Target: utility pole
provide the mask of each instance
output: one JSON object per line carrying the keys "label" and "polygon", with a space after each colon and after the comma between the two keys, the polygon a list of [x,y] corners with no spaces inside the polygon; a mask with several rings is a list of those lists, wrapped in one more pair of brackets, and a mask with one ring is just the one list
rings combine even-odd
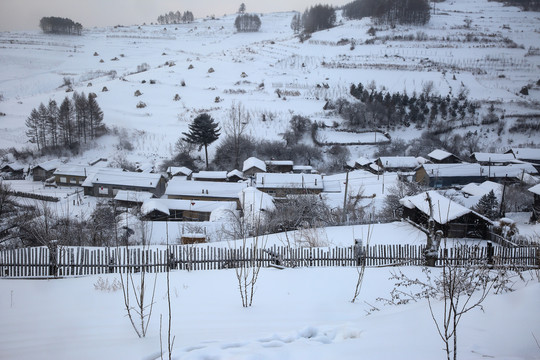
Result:
{"label": "utility pole", "polygon": [[347,199],[348,185],[349,171],[347,171],[346,174],[345,188],[344,199],[343,207],[342,222],[345,223],[346,221],[346,203]]}
{"label": "utility pole", "polygon": [[504,214],[503,213],[505,197],[505,193],[507,184],[507,176],[506,174],[505,180],[503,186],[502,198],[501,199],[500,209],[499,213],[500,217],[503,217]]}

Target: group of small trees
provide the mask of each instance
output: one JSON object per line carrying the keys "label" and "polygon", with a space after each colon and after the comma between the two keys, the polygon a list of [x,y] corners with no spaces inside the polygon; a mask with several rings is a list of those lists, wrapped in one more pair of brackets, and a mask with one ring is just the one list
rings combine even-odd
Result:
{"label": "group of small trees", "polygon": [[106,129],[103,123],[103,112],[96,100],[96,95],[91,93],[86,97],[84,93],[78,94],[76,91],[71,99],[66,96],[59,107],[55,100],[49,100],[48,105],[40,104],[38,108],[34,108],[25,122],[27,129],[26,134],[30,142],[37,145],[38,151],[59,148],[68,148],[73,150],[77,145],[100,136],[105,133]]}
{"label": "group of small trees", "polygon": [[40,21],[40,27],[44,33],[63,34],[74,34],[81,35],[83,27],[80,23],[74,21],[68,18],[52,17],[43,17]]}
{"label": "group of small trees", "polygon": [[236,17],[235,22],[235,26],[238,32],[258,32],[261,26],[261,21],[258,15],[254,14],[241,14]]}
{"label": "group of small trees", "polygon": [[[302,16],[301,21],[304,32],[310,33],[331,28],[335,25],[336,17],[334,8],[328,5],[316,5],[306,10]],[[299,19],[293,17],[293,23],[296,25],[292,28],[294,30]]]}
{"label": "group of small trees", "polygon": [[157,22],[162,25],[175,24],[186,23],[190,23],[194,21],[194,14],[190,11],[185,11],[183,14],[179,11],[174,12],[170,10],[168,13],[158,16]]}
{"label": "group of small trees", "polygon": [[430,8],[428,0],[410,0],[406,1],[398,0],[387,0],[383,1],[375,0],[356,0],[345,5],[343,9],[343,13],[345,17],[355,19],[360,19],[364,17],[374,17],[377,22],[393,25],[400,24],[410,24],[423,25],[430,21]]}
{"label": "group of small trees", "polygon": [[[328,104],[327,109],[334,109],[353,128],[362,128],[387,127],[399,125],[409,126],[414,123],[418,129],[426,127],[432,132],[439,134],[451,129],[446,121],[463,120],[467,118],[476,119],[479,106],[476,102],[469,101],[466,96],[466,89],[460,92],[457,97],[434,95],[427,88],[419,95],[413,93],[410,97],[405,93],[391,93],[376,90],[373,83],[367,87],[360,83],[351,86],[350,94],[361,102],[352,104],[345,99],[339,99]],[[441,125],[442,120],[447,125]]]}

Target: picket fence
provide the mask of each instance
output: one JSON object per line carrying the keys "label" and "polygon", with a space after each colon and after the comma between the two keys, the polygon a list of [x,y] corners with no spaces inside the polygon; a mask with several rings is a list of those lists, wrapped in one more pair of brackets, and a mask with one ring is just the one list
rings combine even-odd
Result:
{"label": "picket fence", "polygon": [[[45,247],[35,247],[0,251],[0,277],[16,277],[31,278],[64,277],[123,272],[164,272],[168,270],[205,270],[235,268],[242,265],[268,267],[352,267],[360,265],[363,260],[367,267],[398,266],[423,266],[425,259],[423,255],[424,246],[410,245],[380,245],[363,247],[361,252],[352,247],[316,248],[305,248],[273,247],[264,249],[187,246],[173,245],[175,246],[146,248],[138,247],[97,248],[83,247],[63,247],[50,250]],[[508,265],[522,267],[538,267],[540,263],[540,249],[532,247],[510,248],[494,247],[491,262],[495,265]],[[488,261],[487,247],[470,246],[463,246],[440,250],[439,259],[446,259],[457,265],[477,264]]]}

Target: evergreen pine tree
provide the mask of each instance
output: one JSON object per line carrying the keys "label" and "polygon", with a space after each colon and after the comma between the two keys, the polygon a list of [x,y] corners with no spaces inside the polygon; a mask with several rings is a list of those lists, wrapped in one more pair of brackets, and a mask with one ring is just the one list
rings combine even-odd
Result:
{"label": "evergreen pine tree", "polygon": [[207,147],[212,143],[219,138],[221,129],[218,126],[218,125],[210,115],[206,113],[203,113],[196,117],[193,121],[189,126],[189,133],[182,133],[186,137],[183,139],[189,143],[199,145],[201,149],[204,145],[205,150],[206,168],[208,168],[208,154]]}
{"label": "evergreen pine tree", "polygon": [[31,112],[29,116],[25,121],[25,124],[27,128],[26,132],[26,136],[29,138],[29,142],[37,145],[39,151],[40,150],[39,133],[39,115],[38,111],[34,108]]}
{"label": "evergreen pine tree", "polygon": [[481,214],[492,220],[496,219],[498,216],[498,201],[495,195],[493,189],[487,194],[483,195],[476,206],[476,211]]}
{"label": "evergreen pine tree", "polygon": [[87,106],[89,123],[90,137],[92,139],[96,138],[96,133],[102,128],[103,124],[102,125],[103,117],[103,112],[100,107],[96,100],[95,101],[96,95],[91,93],[88,96]]}

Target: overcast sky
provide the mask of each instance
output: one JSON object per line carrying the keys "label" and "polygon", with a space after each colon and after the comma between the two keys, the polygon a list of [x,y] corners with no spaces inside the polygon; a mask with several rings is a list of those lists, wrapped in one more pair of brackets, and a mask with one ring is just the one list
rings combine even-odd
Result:
{"label": "overcast sky", "polygon": [[66,17],[80,23],[85,27],[121,25],[129,25],[155,22],[158,16],[169,11],[192,11],[197,19],[210,15],[220,16],[235,13],[243,1],[246,5],[247,11],[261,13],[288,11],[294,10],[303,12],[306,8],[320,3],[336,6],[343,5],[353,0],[329,0],[325,1],[309,0],[208,0],[189,1],[185,0],[0,0],[0,31],[13,30],[31,30],[39,28],[39,20],[45,16],[53,16]]}

